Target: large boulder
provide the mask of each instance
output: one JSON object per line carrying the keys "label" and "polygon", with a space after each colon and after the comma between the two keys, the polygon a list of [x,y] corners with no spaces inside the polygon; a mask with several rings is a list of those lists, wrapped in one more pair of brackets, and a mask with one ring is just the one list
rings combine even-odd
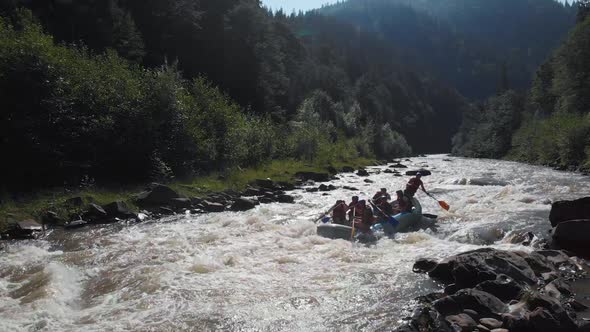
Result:
{"label": "large boulder", "polygon": [[239,198],[235,200],[235,202],[231,205],[230,209],[233,211],[246,211],[254,208],[259,204],[258,201],[253,200],[245,198]]}
{"label": "large boulder", "polygon": [[553,233],[553,240],[556,245],[563,249],[569,250],[582,257],[590,257],[590,243],[588,240],[590,233],[590,220],[586,219],[582,220],[572,220],[559,223]]}
{"label": "large boulder", "polygon": [[103,206],[102,207],[109,217],[112,217],[122,219],[138,219],[138,216],[130,210],[126,203],[122,201],[115,201],[110,203]]}
{"label": "large boulder", "polygon": [[221,212],[225,211],[225,207],[223,204],[215,202],[211,202],[206,200],[202,202],[203,210],[207,212]]}
{"label": "large boulder", "polygon": [[180,198],[180,195],[175,191],[169,187],[159,184],[152,184],[149,189],[137,195],[137,202],[138,206],[143,207],[151,207],[161,205],[166,205],[170,204],[171,200],[176,198]]}
{"label": "large boulder", "polygon": [[500,278],[497,280],[489,281],[485,281],[478,284],[475,289],[480,290],[486,292],[495,296],[504,302],[508,302],[514,299],[519,298],[524,289],[521,285],[508,278]]}
{"label": "large boulder", "polygon": [[369,174],[367,170],[363,169],[359,169],[356,174],[358,175],[356,176],[363,176],[361,177],[369,176]]}
{"label": "large boulder", "polygon": [[431,278],[438,280],[446,284],[455,284],[460,288],[474,287],[478,284],[485,281],[498,279],[499,276],[505,275],[522,284],[534,285],[537,281],[536,275],[525,259],[520,255],[513,252],[498,250],[490,248],[483,248],[453,256],[444,260],[428,273]]}
{"label": "large boulder", "polygon": [[311,180],[317,182],[327,182],[331,180],[330,174],[326,173],[314,172],[298,172],[294,175],[298,178],[304,181]]}
{"label": "large boulder", "polygon": [[423,169],[419,169],[421,170],[417,170],[407,171],[405,174],[408,176],[414,176],[419,172],[420,172],[422,176],[430,176],[432,174],[431,171]]}
{"label": "large boulder", "polygon": [[90,203],[86,209],[82,216],[82,219],[93,223],[98,223],[108,218],[108,215],[106,211],[100,206],[96,204],[92,203]]}
{"label": "large boulder", "polygon": [[553,228],[562,222],[571,220],[590,219],[590,197],[586,197],[572,201],[558,201],[553,203],[550,213],[549,219]]}
{"label": "large boulder", "polygon": [[491,294],[475,289],[463,289],[452,295],[436,301],[433,304],[434,308],[442,315],[445,316],[458,314],[467,309],[473,310],[479,314],[488,317],[495,317],[500,314],[507,312],[508,307],[499,299]]}
{"label": "large boulder", "polygon": [[450,325],[458,331],[465,332],[471,332],[476,328],[477,324],[473,318],[466,314],[462,313],[462,314],[447,316],[445,319]]}

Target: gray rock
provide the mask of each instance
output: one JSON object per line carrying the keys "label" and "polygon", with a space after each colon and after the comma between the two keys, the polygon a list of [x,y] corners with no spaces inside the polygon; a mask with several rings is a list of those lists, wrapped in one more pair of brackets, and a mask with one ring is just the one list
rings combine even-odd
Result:
{"label": "gray rock", "polygon": [[432,175],[431,171],[424,169],[421,169],[417,170],[407,171],[405,174],[408,176],[415,176],[419,171],[422,175],[423,176],[428,176]]}
{"label": "gray rock", "polygon": [[331,176],[327,173],[313,172],[298,172],[294,175],[298,178],[304,181],[311,180],[317,182],[327,182],[331,180]]}
{"label": "gray rock", "polygon": [[170,205],[175,208],[178,209],[188,209],[192,208],[192,203],[191,199],[187,198],[174,198],[170,200]]}
{"label": "gray rock", "polygon": [[180,198],[180,195],[172,189],[166,186],[159,184],[153,184],[150,189],[137,195],[137,203],[139,206],[146,207],[161,205],[165,205],[170,204],[171,199]]}
{"label": "gray rock", "polygon": [[138,216],[130,210],[125,202],[121,201],[117,201],[110,203],[103,206],[102,207],[109,217],[112,217],[122,219],[138,219]]}
{"label": "gray rock", "polygon": [[56,212],[50,211],[46,211],[48,212],[43,213],[41,217],[41,221],[43,224],[50,225],[62,224],[64,222],[63,221]]}
{"label": "gray rock", "polygon": [[277,196],[277,201],[280,203],[290,203],[288,204],[294,203],[295,200],[293,196],[288,195],[284,194]]}
{"label": "gray rock", "polygon": [[519,298],[523,290],[522,286],[512,280],[508,279],[503,279],[499,278],[499,279],[491,281],[486,281],[479,283],[476,287],[476,289],[489,293],[495,296],[504,302],[509,302],[510,300]]}
{"label": "gray rock", "polygon": [[356,170],[353,167],[349,166],[344,166],[343,168],[342,166],[341,172],[344,173],[352,173]]}
{"label": "gray rock", "polygon": [[550,213],[549,219],[553,227],[557,226],[561,222],[572,220],[586,219],[590,219],[590,197],[586,197],[572,201],[558,201],[553,203]]}
{"label": "gray rock", "polygon": [[429,259],[421,258],[416,261],[413,266],[413,272],[418,273],[427,273],[433,270],[437,265],[438,264],[434,261]]}
{"label": "gray rock", "polygon": [[369,176],[369,174],[367,170],[363,169],[359,169],[356,174],[358,176],[364,177]]}
{"label": "gray rock", "polygon": [[93,203],[90,203],[83,214],[82,219],[95,223],[100,221],[106,219],[108,216],[107,212],[100,206],[97,205]]}

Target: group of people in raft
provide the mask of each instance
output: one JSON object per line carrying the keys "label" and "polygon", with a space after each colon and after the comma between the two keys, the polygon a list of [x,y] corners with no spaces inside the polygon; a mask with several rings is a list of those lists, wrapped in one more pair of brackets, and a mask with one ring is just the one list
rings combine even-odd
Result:
{"label": "group of people in raft", "polygon": [[359,200],[359,196],[353,196],[351,202],[347,204],[344,200],[337,201],[335,206],[332,211],[332,223],[349,226],[353,226],[361,232],[370,232],[372,225],[387,219],[391,216],[401,213],[408,213],[412,211],[412,199],[418,190],[421,189],[427,194],[421,179],[422,175],[419,171],[415,177],[411,178],[407,184],[404,191],[400,190],[396,192],[397,198],[391,202],[391,197],[385,188],[383,188],[373,196],[369,204],[364,200]]}

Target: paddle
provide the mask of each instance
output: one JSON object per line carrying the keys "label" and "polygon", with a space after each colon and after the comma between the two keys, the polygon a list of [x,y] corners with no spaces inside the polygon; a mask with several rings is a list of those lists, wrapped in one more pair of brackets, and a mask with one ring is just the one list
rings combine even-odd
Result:
{"label": "paddle", "polygon": [[428,196],[432,198],[436,201],[437,201],[441,208],[449,212],[450,206],[447,202],[443,201],[440,201],[431,194],[427,193]]}
{"label": "paddle", "polygon": [[327,215],[331,212],[337,207],[339,203],[337,203],[333,206],[319,217],[319,218],[314,221],[314,223],[316,223],[322,219],[323,217]]}
{"label": "paddle", "polygon": [[353,212],[352,217],[353,215],[352,222],[351,239],[349,240],[353,241],[354,240],[355,230],[355,222],[354,217],[355,219],[356,210],[357,209],[353,208]]}

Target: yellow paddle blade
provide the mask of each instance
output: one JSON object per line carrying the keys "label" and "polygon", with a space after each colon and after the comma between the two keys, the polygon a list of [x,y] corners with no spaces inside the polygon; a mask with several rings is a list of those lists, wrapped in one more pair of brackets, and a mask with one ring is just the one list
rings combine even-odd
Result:
{"label": "yellow paddle blade", "polygon": [[450,205],[444,201],[438,201],[439,205],[445,210],[449,211],[450,207]]}

